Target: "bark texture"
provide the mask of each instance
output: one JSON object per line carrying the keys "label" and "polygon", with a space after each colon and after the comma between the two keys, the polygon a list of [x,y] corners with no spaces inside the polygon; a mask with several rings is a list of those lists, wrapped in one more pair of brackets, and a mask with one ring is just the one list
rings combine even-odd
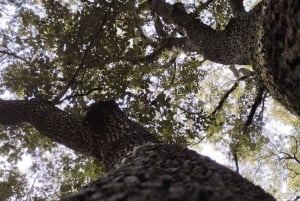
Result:
{"label": "bark texture", "polygon": [[275,199],[268,195],[259,187],[254,185],[234,172],[225,167],[218,164],[207,157],[199,155],[194,151],[188,150],[175,145],[157,144],[146,144],[143,146],[137,147],[125,157],[117,169],[109,171],[107,175],[103,177],[87,188],[75,196],[64,199],[63,201],[104,201],[108,200],[115,201],[119,200],[142,201],[237,201],[274,201]]}
{"label": "bark texture", "polygon": [[87,127],[83,125],[83,121],[79,118],[62,111],[49,102],[45,101],[35,100],[30,101],[26,100],[9,100],[11,101],[0,100],[0,124],[9,126],[12,125],[17,125],[25,122],[29,123],[33,126],[42,134],[48,137],[52,140],[56,142],[60,143],[76,151],[86,154],[91,155],[101,160],[101,156],[97,153],[99,152],[95,150],[90,146],[90,140],[92,134]]}
{"label": "bark texture", "polygon": [[192,13],[187,13],[183,4],[179,3],[171,4],[167,3],[163,0],[149,0],[152,11],[163,18],[167,22],[175,23],[179,27],[185,30],[187,34],[184,45],[182,46],[185,51],[195,51],[201,54],[207,59],[218,63],[227,64],[243,64],[252,65],[256,73],[258,78],[268,90],[272,96],[284,105],[288,110],[297,115],[300,115],[300,11],[299,0],[264,0],[248,13],[244,9],[241,0],[229,0],[234,16],[229,22],[225,29],[221,31],[214,30],[197,19],[198,14]]}
{"label": "bark texture", "polygon": [[5,125],[17,125],[24,122],[30,123],[33,126],[42,134],[54,141],[64,145],[78,152],[92,156],[104,163],[106,169],[109,169],[119,162],[129,150],[136,146],[151,142],[158,142],[155,136],[151,134],[141,126],[130,120],[123,114],[114,101],[106,101],[93,104],[85,117],[76,117],[57,108],[50,102],[37,100],[14,100],[8,101],[0,100],[0,124]]}
{"label": "bark texture", "polygon": [[54,140],[82,153],[89,154],[103,161],[108,171],[106,175],[77,194],[73,196],[63,199],[63,201],[109,201],[126,200],[135,201],[183,200],[194,201],[198,200],[207,201],[218,201],[222,200],[239,201],[251,201],[255,200],[266,201],[274,201],[274,198],[238,174],[204,156],[199,155],[195,152],[175,145],[169,145],[161,143],[150,133],[141,126],[127,118],[113,101],[99,102],[91,106],[85,117],[81,119],[58,109],[48,102],[38,101],[4,101],[0,100],[0,124],[9,125],[27,122],[33,125],[43,134]]}
{"label": "bark texture", "polygon": [[265,0],[262,12],[263,14],[261,19],[257,22],[257,38],[258,38],[255,52],[252,58],[253,66],[259,77],[273,97],[276,99],[289,109],[294,114],[300,115],[300,2],[297,0],[275,0],[277,1]]}
{"label": "bark texture", "polygon": [[258,6],[250,12],[246,13],[241,10],[241,5],[236,0],[232,0],[231,4],[235,6],[234,9],[237,17],[232,18],[224,30],[220,31],[214,29],[200,21],[197,13],[187,13],[183,4],[179,3],[171,4],[167,3],[163,0],[149,0],[152,11],[163,18],[167,22],[175,23],[178,27],[185,30],[187,34],[185,38],[185,43],[182,48],[187,51],[196,51],[201,54],[207,59],[218,63],[227,64],[242,64],[246,65],[251,63],[251,51],[248,50],[252,48],[253,37],[248,33],[253,33],[256,27],[256,20],[260,14],[260,10]]}
{"label": "bark texture", "polygon": [[129,151],[131,151],[134,147],[143,145],[144,143],[148,143],[150,142],[155,143],[159,142],[155,136],[150,133],[140,125],[128,119],[122,112],[114,101],[102,101],[104,102],[99,102],[92,105],[86,115],[85,119],[85,123],[93,133],[91,141],[92,143],[91,147],[98,147],[98,151],[100,152],[102,160],[106,168],[107,169],[111,169],[121,161]]}

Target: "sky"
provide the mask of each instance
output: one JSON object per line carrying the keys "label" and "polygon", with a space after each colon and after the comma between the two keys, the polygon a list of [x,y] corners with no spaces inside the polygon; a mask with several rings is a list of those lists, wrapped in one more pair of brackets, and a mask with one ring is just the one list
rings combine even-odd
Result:
{"label": "sky", "polygon": [[[215,147],[208,143],[203,143],[205,144],[197,145],[189,148],[196,150],[199,153],[210,157],[214,160],[218,161],[217,162],[227,166],[233,163],[231,162],[233,161],[229,161],[227,156],[221,151],[217,150]],[[266,129],[271,131],[273,133],[278,133],[278,135],[290,135],[293,127],[285,125],[275,120],[272,120],[266,124]],[[25,173],[28,171],[32,164],[32,160],[30,156],[26,155],[24,155],[22,159],[18,164],[19,169],[23,172]],[[5,93],[0,95],[0,99],[4,99],[8,100],[10,99],[14,99],[17,97],[6,91],[3,92]],[[6,19],[2,17],[0,17],[0,27],[2,27],[6,25],[8,19]],[[257,1],[253,0],[248,0],[246,4],[248,8],[249,7],[255,3]],[[0,157],[0,161],[4,160]],[[1,167],[1,162],[0,164],[0,169]]]}

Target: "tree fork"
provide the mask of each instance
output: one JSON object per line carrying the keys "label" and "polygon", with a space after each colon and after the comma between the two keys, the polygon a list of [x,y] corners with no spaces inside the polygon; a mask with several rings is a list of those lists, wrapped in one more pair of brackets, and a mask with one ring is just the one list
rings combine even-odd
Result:
{"label": "tree fork", "polygon": [[188,149],[175,145],[170,145],[159,142],[157,138],[137,123],[128,119],[114,101],[106,101],[98,102],[92,105],[84,118],[77,118],[57,108],[49,102],[33,100],[18,100],[6,101],[0,100],[0,123],[4,125],[18,124],[22,122],[27,122],[33,125],[40,132],[46,136],[79,152],[91,155],[103,161],[107,170],[107,174],[74,196],[63,199],[63,201],[83,201],[126,200],[152,201],[163,200],[184,200],[191,201],[202,200],[207,201],[220,200],[251,201],[255,200],[268,201],[275,201],[273,197],[238,174],[208,158]]}
{"label": "tree fork", "polygon": [[169,4],[162,0],[148,0],[152,11],[163,18],[167,22],[172,22],[187,32],[187,36],[185,38],[185,44],[182,50],[189,51],[196,51],[202,55],[207,59],[211,61],[223,64],[236,64],[247,65],[251,64],[251,51],[254,38],[249,34],[255,32],[256,24],[255,24],[260,15],[260,4],[248,13],[241,10],[242,8],[238,0],[232,0],[231,4],[235,6],[236,17],[231,19],[224,30],[216,30],[205,24],[198,19],[198,13],[187,13],[182,3]]}
{"label": "tree fork", "polygon": [[153,12],[160,16],[167,22],[172,22],[183,29],[187,32],[186,41],[184,48],[185,51],[196,51],[202,55],[207,59],[222,64],[235,64],[252,65],[259,79],[274,98],[280,102],[290,111],[294,114],[300,115],[300,46],[300,34],[299,30],[300,26],[300,4],[298,0],[264,0],[257,5],[249,12],[245,12],[241,0],[230,0],[229,2],[233,11],[234,17],[230,19],[225,29],[221,31],[215,30],[201,22],[194,13],[187,13],[182,3],[169,4],[162,0],[149,0],[150,6]]}

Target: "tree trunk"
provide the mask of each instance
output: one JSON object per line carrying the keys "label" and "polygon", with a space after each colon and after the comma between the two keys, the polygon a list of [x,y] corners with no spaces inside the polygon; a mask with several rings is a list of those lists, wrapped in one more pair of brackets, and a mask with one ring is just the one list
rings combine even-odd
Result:
{"label": "tree trunk", "polygon": [[0,100],[0,123],[4,125],[10,125],[28,122],[37,128],[44,135],[79,152],[91,155],[103,161],[107,170],[107,174],[74,196],[63,199],[63,201],[103,201],[112,200],[151,201],[166,200],[217,201],[223,200],[238,201],[251,201],[255,200],[266,201],[274,201],[274,198],[238,174],[204,156],[200,155],[193,151],[174,145],[163,144],[153,135],[147,131],[143,127],[127,118],[113,101],[100,102],[92,105],[84,118],[77,118],[56,108],[51,103],[40,101],[6,101]]}
{"label": "tree trunk", "polygon": [[299,0],[264,0],[248,13],[244,11],[240,0],[229,0],[234,16],[229,22],[225,29],[221,31],[214,30],[197,19],[198,14],[192,13],[187,13],[182,3],[169,4],[162,0],[149,0],[153,12],[160,16],[167,22],[172,22],[182,29],[186,30],[185,44],[181,47],[186,51],[196,51],[201,54],[207,59],[218,63],[227,64],[243,64],[252,65],[257,75],[258,80],[261,81],[273,97],[283,104],[289,110],[295,114],[300,115],[300,15],[300,5]]}
{"label": "tree trunk", "polygon": [[257,40],[254,53],[252,57],[253,68],[256,70],[259,78],[264,84],[273,97],[283,104],[288,109],[295,114],[300,115],[300,4],[299,0],[279,0],[273,1],[269,0],[264,2],[263,11],[262,9],[263,17],[257,22]]}

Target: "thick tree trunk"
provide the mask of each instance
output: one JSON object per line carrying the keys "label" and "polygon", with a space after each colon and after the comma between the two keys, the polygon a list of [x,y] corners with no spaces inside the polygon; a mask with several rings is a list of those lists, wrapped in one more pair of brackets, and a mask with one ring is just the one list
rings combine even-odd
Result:
{"label": "thick tree trunk", "polygon": [[205,201],[269,201],[274,200],[271,196],[267,194],[259,187],[254,185],[234,172],[225,167],[218,164],[207,157],[199,155],[195,152],[175,145],[157,144],[146,144],[136,148],[126,156],[116,169],[109,171],[107,175],[97,181],[89,187],[73,197],[66,198],[62,201],[86,201],[119,200],[146,201]]}
{"label": "thick tree trunk", "polygon": [[187,51],[196,51],[201,54],[207,59],[216,62],[224,64],[245,64],[252,65],[259,79],[272,95],[276,99],[294,114],[300,115],[300,13],[300,5],[299,0],[264,0],[248,13],[243,9],[241,0],[231,0],[229,1],[233,11],[234,18],[231,19],[225,29],[221,31],[214,30],[197,19],[197,14],[192,13],[188,14],[182,3],[169,4],[162,0],[149,0],[152,11],[163,18],[167,22],[172,22],[187,32],[183,49]]}
{"label": "thick tree trunk", "polygon": [[0,100],[0,124],[7,125],[18,124],[22,122],[27,122],[33,125],[43,134],[54,140],[82,153],[89,154],[103,161],[109,173],[74,196],[64,199],[64,201],[86,201],[129,200],[133,201],[188,200],[218,201],[222,200],[239,201],[273,201],[274,198],[238,174],[204,156],[199,155],[195,152],[175,145],[169,145],[161,143],[150,133],[141,126],[127,118],[113,101],[94,103],[83,119],[77,118],[56,108],[48,102],[36,101],[6,101]]}
{"label": "thick tree trunk", "polygon": [[253,66],[259,77],[273,97],[283,104],[288,109],[293,113],[300,116],[300,4],[299,0],[275,0],[277,1],[266,0],[262,11],[263,17],[257,22],[257,42],[253,53],[252,60]]}

